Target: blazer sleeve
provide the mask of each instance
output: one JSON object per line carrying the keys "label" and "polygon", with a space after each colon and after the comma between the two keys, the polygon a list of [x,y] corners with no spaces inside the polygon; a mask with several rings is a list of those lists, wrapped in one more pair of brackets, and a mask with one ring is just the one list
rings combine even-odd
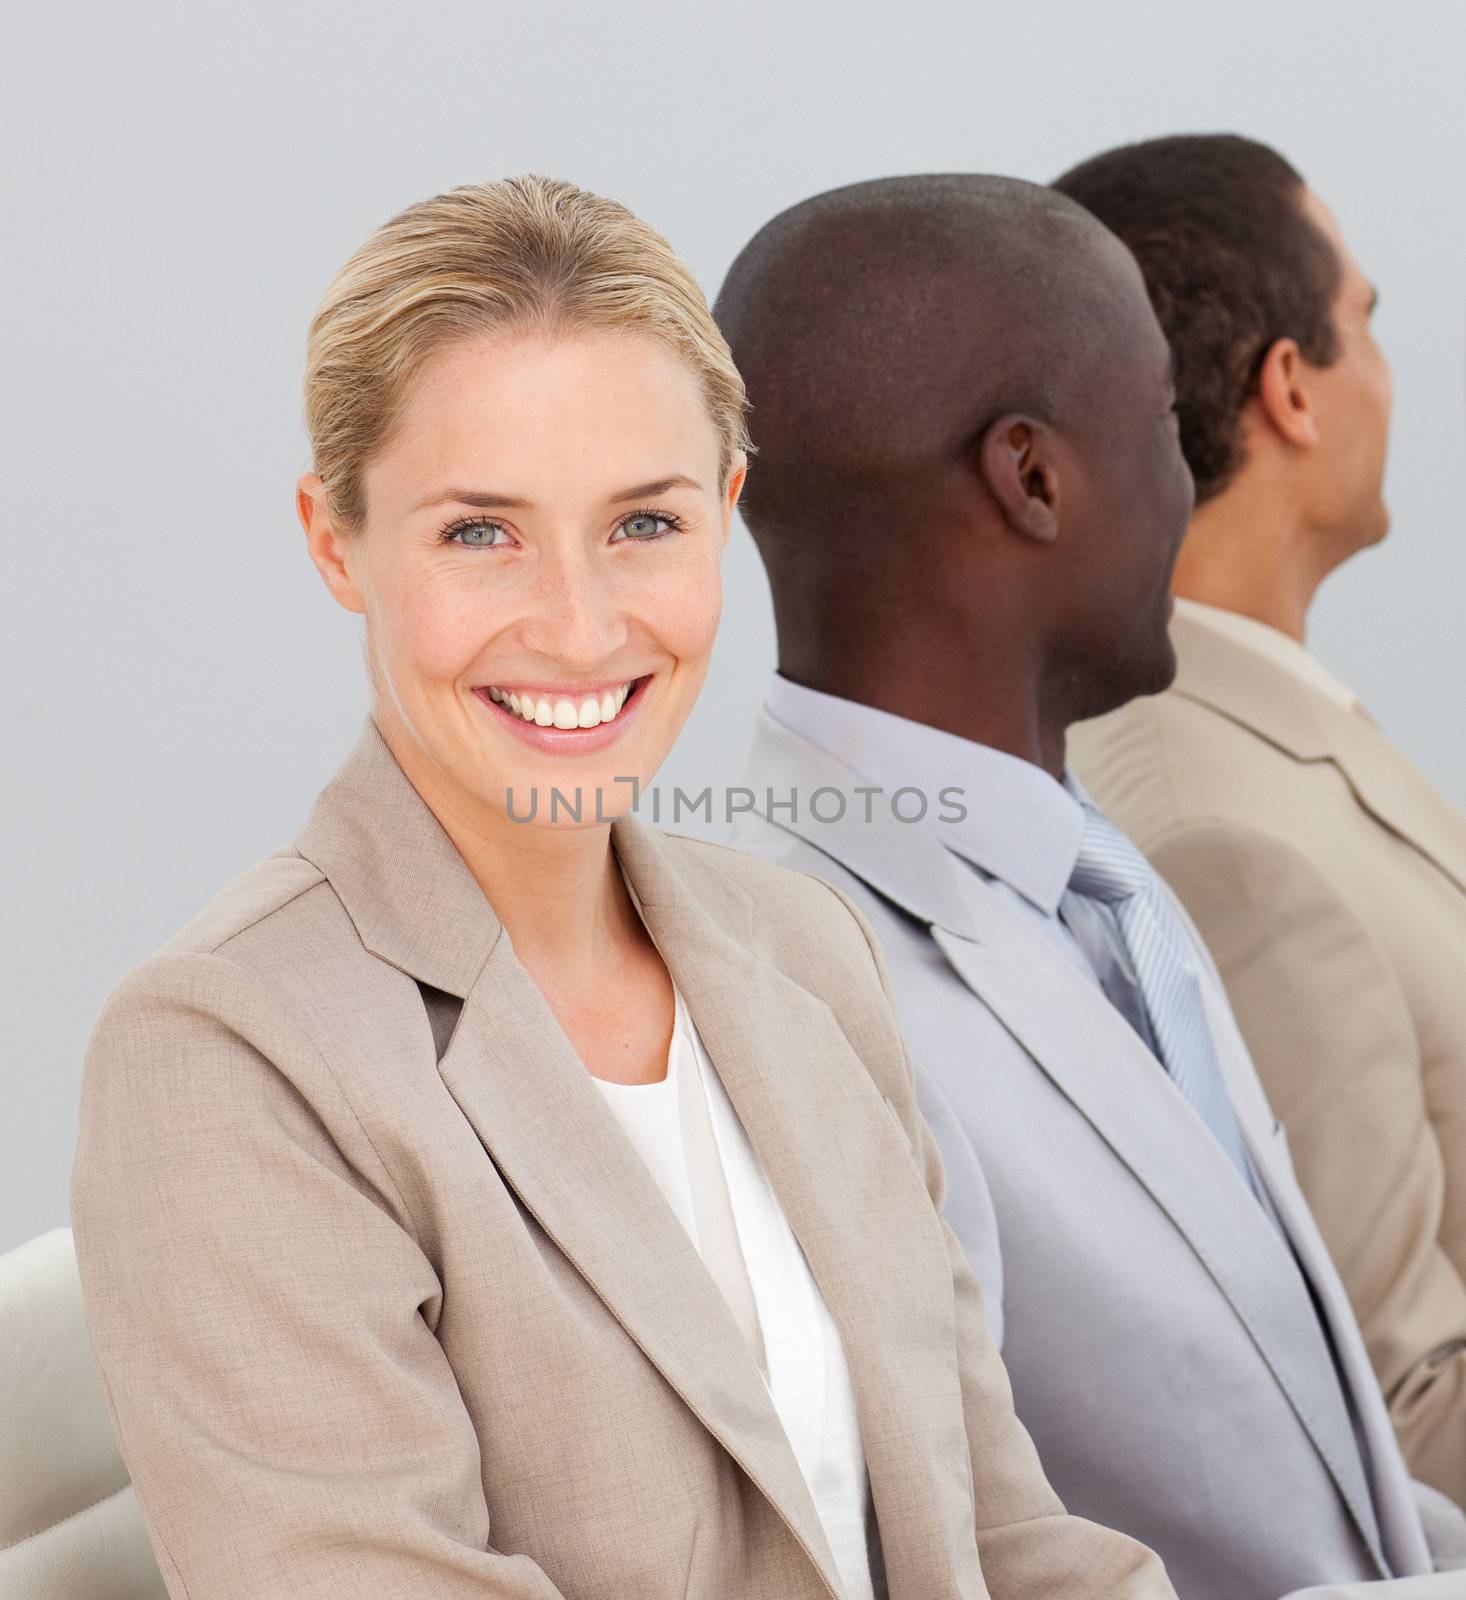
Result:
{"label": "blazer sleeve", "polygon": [[1065,1600],[1174,1600],[1174,1592],[1158,1555],[1128,1536],[1069,1514],[1048,1482],[1032,1441],[1016,1414],[1006,1367],[985,1323],[980,1288],[953,1230],[942,1216],[946,1177],[937,1145],[917,1106],[912,1062],[898,1024],[894,988],[885,956],[865,915],[842,890],[820,879],[854,917],[867,945],[883,998],[893,1069],[880,1082],[906,1132],[946,1237],[957,1323],[957,1357],[971,1460],[978,1550],[988,1589],[994,1600],[1023,1595],[1062,1595]]}
{"label": "blazer sleeve", "polygon": [[88,1327],[121,1454],[131,1477],[169,1594],[177,1600],[251,1600],[284,1595],[330,1599],[559,1600],[560,1590],[529,1560],[496,1552],[480,1477],[479,1441],[430,1321],[442,1290],[391,1180],[317,1052],[253,980],[217,954],[161,954],[133,970],[107,999],[87,1047],[71,1195],[73,1227]]}
{"label": "blazer sleeve", "polygon": [[1466,1283],[1439,1241],[1449,1167],[1428,1103],[1426,1069],[1406,996],[1386,952],[1355,908],[1295,846],[1252,829],[1212,822],[1179,830],[1150,848],[1150,859],[1182,900],[1217,964],[1232,1007],[1273,1109],[1285,1127],[1297,1176],[1351,1299],[1411,1472],[1463,1505],[1466,1496]]}

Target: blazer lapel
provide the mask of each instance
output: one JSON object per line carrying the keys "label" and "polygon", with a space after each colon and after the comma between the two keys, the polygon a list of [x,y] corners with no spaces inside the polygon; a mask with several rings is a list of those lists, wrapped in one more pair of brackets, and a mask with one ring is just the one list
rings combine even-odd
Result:
{"label": "blazer lapel", "polygon": [[[606,1107],[585,1068],[455,847],[406,777],[369,716],[358,742],[315,806],[295,846],[328,876],[369,949],[415,977],[464,1001],[438,1070],[502,1178],[681,1398],[775,1507],[836,1596],[839,1579],[814,1503],[756,1365],[726,1305],[674,1213]],[[705,950],[697,918],[685,916],[664,927],[662,943],[692,934],[692,948],[677,952],[673,979],[688,984],[741,948],[731,938]],[[770,1042],[762,1031],[755,1046],[739,1043],[739,1001],[721,987],[707,1019],[720,1054],[735,1063]],[[642,900],[652,891],[635,864],[651,860],[652,847],[631,848],[622,861]],[[694,992],[684,995],[701,1027],[709,1006]],[[613,824],[613,841],[641,824]],[[744,1079],[739,1093],[746,1103],[756,1092]]]}
{"label": "blazer lapel", "polygon": [[1330,758],[1344,774],[1359,803],[1381,823],[1431,862],[1466,894],[1466,820],[1390,742],[1370,720],[1328,703],[1316,707],[1329,745]]}
{"label": "blazer lapel", "polygon": [[[686,1002],[722,1082],[787,1218],[840,1334],[854,1390],[888,1574],[924,1593],[952,1582],[951,1566],[932,1567],[935,1551],[950,1559],[931,1528],[971,1525],[970,1459],[958,1373],[951,1356],[956,1331],[946,1238],[902,1127],[825,1001],[796,983],[720,920],[670,871],[665,843],[655,831],[630,818],[612,827],[618,853],[642,903],[643,916]],[[979,1571],[974,1541],[966,1583],[976,1587]],[[922,1458],[914,1463],[911,1440],[921,1440]]]}
{"label": "blazer lapel", "polygon": [[1457,810],[1405,759],[1362,710],[1350,710],[1271,661],[1179,612],[1171,624],[1180,663],[1174,691],[1235,722],[1303,762],[1330,761],[1343,776],[1361,807],[1426,858],[1466,893],[1466,823]]}
{"label": "blazer lapel", "polygon": [[813,1502],[756,1366],[722,1297],[656,1184],[600,1099],[588,1072],[505,936],[466,997],[461,1018],[439,1067],[443,1079],[505,1181],[674,1389],[782,1515],[836,1594],[839,1590],[834,1565]]}
{"label": "blazer lapel", "polygon": [[[768,819],[826,853],[909,914],[925,923],[953,970],[1006,1028],[1174,1222],[1250,1335],[1330,1471],[1371,1549],[1379,1548],[1367,1481],[1316,1313],[1292,1255],[1216,1144],[1164,1070],[1100,991],[1053,951],[1041,934],[997,899],[927,828],[880,819],[824,825],[807,817]],[[750,787],[807,792],[825,785],[847,793],[863,780],[854,771],[761,711],[745,776]]]}

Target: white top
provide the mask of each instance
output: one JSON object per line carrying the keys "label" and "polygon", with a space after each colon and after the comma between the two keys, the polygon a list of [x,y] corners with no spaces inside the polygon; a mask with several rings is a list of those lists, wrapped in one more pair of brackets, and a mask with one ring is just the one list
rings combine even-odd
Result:
{"label": "white top", "polygon": [[[638,1086],[592,1079],[724,1293],[753,1348],[775,1408],[808,1485],[848,1600],[882,1600],[886,1593],[854,1396],[840,1337],[799,1246],[717,1074],[680,991],[675,991],[676,1018],[665,1079]],[[712,1240],[720,1208],[731,1217],[736,1244]],[[739,1287],[752,1292],[748,1317],[739,1315]],[[698,1121],[712,1132],[705,1144],[698,1140]]]}
{"label": "white top", "polygon": [[1203,603],[1176,596],[1175,611],[1212,630],[1281,667],[1310,686],[1351,710],[1359,704],[1351,690],[1330,672],[1299,642],[1280,630],[1256,619]]}

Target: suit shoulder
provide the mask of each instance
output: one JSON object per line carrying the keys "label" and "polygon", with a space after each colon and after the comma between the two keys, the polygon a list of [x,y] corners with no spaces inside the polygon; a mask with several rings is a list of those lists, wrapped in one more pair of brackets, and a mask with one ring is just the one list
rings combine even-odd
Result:
{"label": "suit shoulder", "polygon": [[169,1096],[200,1099],[214,1110],[242,1089],[272,1097],[283,1080],[314,1113],[352,1123],[354,1068],[395,1047],[400,1068],[414,1057],[431,1061],[432,1037],[415,980],[368,949],[329,878],[292,847],[283,847],[234,878],[168,940],[122,975],[106,995],[91,1028],[85,1055],[84,1094],[92,1106],[147,1090],[159,1104]]}
{"label": "suit shoulder", "polygon": [[1290,781],[1294,765],[1251,731],[1213,708],[1172,690],[1135,701],[1103,717],[1074,726],[1068,735],[1070,765],[1098,805],[1143,847],[1183,826],[1249,809],[1249,792],[1261,769],[1272,772],[1279,782]]}
{"label": "suit shoulder", "polygon": [[260,860],[221,887],[210,900],[155,952],[157,956],[212,954],[250,928],[278,913],[325,880],[319,869],[288,845]]}
{"label": "suit shoulder", "polygon": [[74,1165],[74,1185],[88,1173],[112,1166],[134,1142],[126,1130],[138,1123],[141,1111],[165,1105],[174,1131],[201,1128],[232,1113],[243,1044],[276,1063],[296,1058],[299,1040],[271,986],[233,953],[256,930],[269,928],[328,885],[316,868],[286,846],[231,879],[171,937],[123,973],[106,995],[93,1022],[84,1054],[82,1135]]}
{"label": "suit shoulder", "polygon": [[287,844],[226,882],[199,911],[156,949],[125,972],[107,997],[101,1016],[139,1006],[214,1014],[252,1008],[259,1002],[289,1010],[291,995],[312,988],[312,976],[328,958],[337,972],[340,957],[354,950],[370,960],[333,888],[320,869]]}

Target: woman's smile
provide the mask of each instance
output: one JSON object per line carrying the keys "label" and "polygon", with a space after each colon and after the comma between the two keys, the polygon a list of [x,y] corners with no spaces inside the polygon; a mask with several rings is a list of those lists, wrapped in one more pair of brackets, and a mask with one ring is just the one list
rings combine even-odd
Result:
{"label": "woman's smile", "polygon": [[616,741],[636,717],[654,673],[630,679],[585,685],[532,685],[528,684],[476,685],[472,693],[502,725],[537,750],[565,754],[586,754],[604,749]]}

